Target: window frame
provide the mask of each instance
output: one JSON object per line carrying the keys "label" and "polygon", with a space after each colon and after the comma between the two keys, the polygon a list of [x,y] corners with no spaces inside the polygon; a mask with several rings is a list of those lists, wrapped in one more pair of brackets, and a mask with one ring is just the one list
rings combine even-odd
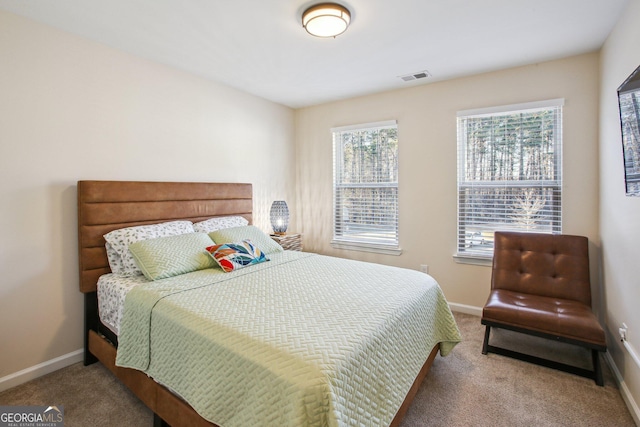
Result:
{"label": "window frame", "polygon": [[[338,145],[338,139],[340,133],[394,128],[398,132],[397,120],[383,121],[351,125],[331,128],[333,152],[333,181],[332,185],[333,209],[333,233],[331,243],[332,247],[339,249],[378,253],[390,255],[398,255],[402,253],[399,242],[399,194],[398,178],[395,182],[377,182],[350,184],[340,182],[341,172],[338,168],[342,163],[344,152]],[[393,213],[395,232],[395,239],[389,243],[376,242],[375,239],[358,238],[353,236],[345,237],[341,231],[345,228],[339,201],[338,188],[395,188],[396,199],[394,204],[395,208]],[[397,153],[395,167],[397,171],[399,159]]]}
{"label": "window frame", "polygon": [[[493,232],[501,230],[508,231],[527,231],[527,226],[517,225],[501,226],[501,222],[494,221],[487,224],[487,231],[482,233],[480,244],[491,245],[490,250],[486,247],[481,250],[469,250],[466,246],[468,240],[465,229],[469,227],[468,214],[465,210],[474,204],[468,201],[467,196],[469,189],[476,189],[505,188],[505,193],[503,206],[509,202],[508,197],[515,197],[507,194],[508,191],[517,188],[545,189],[550,194],[546,200],[544,207],[549,204],[549,210],[550,234],[560,234],[562,229],[562,203],[563,183],[562,160],[563,134],[563,113],[564,99],[549,100],[477,109],[458,111],[457,116],[457,195],[456,251],[453,258],[458,262],[485,265],[491,265],[493,254]],[[467,144],[467,135],[465,125],[465,120],[484,117],[516,115],[522,113],[530,113],[541,110],[552,110],[554,117],[553,150],[553,163],[554,179],[510,180],[483,181],[479,180],[466,180],[466,168],[465,164]],[[539,230],[532,230],[536,232],[547,232]],[[482,228],[476,224],[474,228]]]}

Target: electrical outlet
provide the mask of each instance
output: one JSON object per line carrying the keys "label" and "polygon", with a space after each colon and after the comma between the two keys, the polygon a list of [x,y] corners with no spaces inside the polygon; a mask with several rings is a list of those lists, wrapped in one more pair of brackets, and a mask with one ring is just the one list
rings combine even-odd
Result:
{"label": "electrical outlet", "polygon": [[426,264],[421,264],[420,267],[420,271],[424,273],[428,274],[428,265]]}
{"label": "electrical outlet", "polygon": [[622,341],[626,341],[627,339],[627,325],[624,323],[622,323],[622,327],[619,328],[619,333],[621,342]]}

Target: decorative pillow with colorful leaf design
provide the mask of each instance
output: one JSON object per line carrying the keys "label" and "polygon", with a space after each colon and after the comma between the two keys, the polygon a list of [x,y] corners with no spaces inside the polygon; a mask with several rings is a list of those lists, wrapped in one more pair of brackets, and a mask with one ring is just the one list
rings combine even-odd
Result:
{"label": "decorative pillow with colorful leaf design", "polygon": [[255,264],[261,263],[270,260],[267,256],[249,240],[243,240],[242,242],[236,243],[225,243],[212,246],[206,248],[207,251],[225,272],[229,272]]}

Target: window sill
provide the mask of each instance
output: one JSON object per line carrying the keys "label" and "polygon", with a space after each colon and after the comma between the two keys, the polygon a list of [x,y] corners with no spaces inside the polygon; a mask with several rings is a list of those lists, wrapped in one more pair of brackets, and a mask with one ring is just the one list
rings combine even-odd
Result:
{"label": "window sill", "polygon": [[454,254],[453,256],[455,263],[474,265],[487,266],[492,267],[493,257],[485,257],[477,255],[468,255]]}
{"label": "window sill", "polygon": [[343,242],[333,240],[335,241],[331,241],[331,245],[333,248],[347,250],[376,253],[388,255],[398,256],[402,254],[402,250],[398,247],[382,246],[369,244],[365,244],[352,242]]}

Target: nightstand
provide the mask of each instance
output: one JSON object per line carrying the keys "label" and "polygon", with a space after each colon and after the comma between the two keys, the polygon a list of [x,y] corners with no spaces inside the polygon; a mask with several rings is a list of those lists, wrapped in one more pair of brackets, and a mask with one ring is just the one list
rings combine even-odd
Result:
{"label": "nightstand", "polygon": [[296,234],[287,234],[281,235],[271,234],[270,237],[279,244],[286,250],[298,251],[302,251],[302,235],[298,233]]}

